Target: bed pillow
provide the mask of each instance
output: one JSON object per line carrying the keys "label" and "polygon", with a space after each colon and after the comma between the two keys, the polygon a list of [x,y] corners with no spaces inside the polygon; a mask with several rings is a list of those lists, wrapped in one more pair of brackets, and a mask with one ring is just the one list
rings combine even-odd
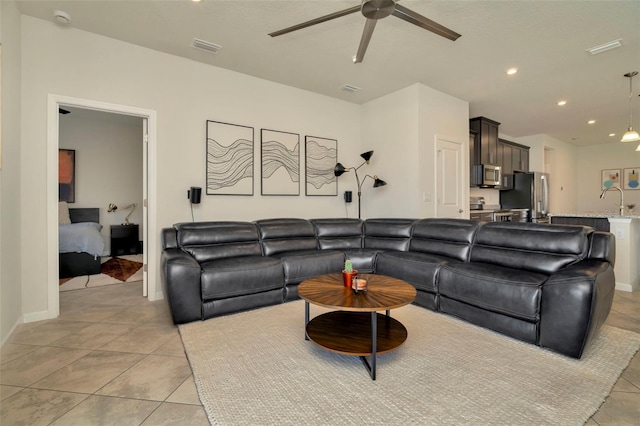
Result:
{"label": "bed pillow", "polygon": [[59,220],[59,225],[64,225],[71,224],[71,220],[70,219],[68,206],[67,202],[59,202],[59,214],[58,212]]}

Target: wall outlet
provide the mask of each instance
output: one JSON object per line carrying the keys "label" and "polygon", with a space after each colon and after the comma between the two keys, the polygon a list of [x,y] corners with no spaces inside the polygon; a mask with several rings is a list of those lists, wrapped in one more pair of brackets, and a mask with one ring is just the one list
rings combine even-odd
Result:
{"label": "wall outlet", "polygon": [[431,193],[425,192],[423,194],[423,202],[431,202]]}

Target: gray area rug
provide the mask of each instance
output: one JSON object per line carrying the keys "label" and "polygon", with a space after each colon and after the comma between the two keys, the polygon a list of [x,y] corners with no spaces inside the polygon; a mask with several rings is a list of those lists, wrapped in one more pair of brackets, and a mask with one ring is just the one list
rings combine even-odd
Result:
{"label": "gray area rug", "polygon": [[[359,358],[331,353],[304,339],[304,302],[298,301],[280,305],[179,326],[199,395],[211,423],[223,425],[315,424],[390,425],[422,424],[437,425],[582,425],[596,412],[631,359],[640,346],[640,334],[604,325],[580,361],[574,360],[469,324],[451,317],[411,305],[390,312],[408,329],[408,340],[396,351],[378,357],[377,381],[372,381]],[[311,316],[328,311],[311,305]]]}

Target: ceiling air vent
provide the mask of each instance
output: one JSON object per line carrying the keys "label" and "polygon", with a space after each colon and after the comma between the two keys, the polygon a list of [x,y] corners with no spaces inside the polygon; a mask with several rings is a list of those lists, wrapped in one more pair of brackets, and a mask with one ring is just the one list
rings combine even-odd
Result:
{"label": "ceiling air vent", "polygon": [[193,47],[207,51],[214,54],[218,53],[222,46],[209,42],[195,38],[194,37],[192,44]]}
{"label": "ceiling air vent", "polygon": [[352,85],[346,84],[342,86],[339,88],[343,91],[351,93],[354,93],[361,90],[361,88]]}

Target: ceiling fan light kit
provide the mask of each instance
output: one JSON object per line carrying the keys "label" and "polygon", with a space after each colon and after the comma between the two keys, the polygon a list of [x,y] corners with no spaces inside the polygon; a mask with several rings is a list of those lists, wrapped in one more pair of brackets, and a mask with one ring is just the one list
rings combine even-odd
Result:
{"label": "ceiling fan light kit", "polygon": [[385,18],[392,15],[405,21],[453,41],[457,40],[461,35],[456,32],[409,9],[397,3],[397,0],[362,0],[361,5],[352,7],[336,12],[277,31],[268,34],[272,37],[275,37],[308,27],[360,11],[366,19],[365,25],[357,52],[353,59],[354,64],[362,62],[378,20]]}
{"label": "ceiling fan light kit", "polygon": [[629,93],[629,126],[627,130],[622,137],[621,140],[622,143],[640,141],[640,136],[637,131],[634,130],[632,124],[632,81],[633,77],[639,73],[636,71],[627,73],[623,75],[629,79],[630,88]]}

